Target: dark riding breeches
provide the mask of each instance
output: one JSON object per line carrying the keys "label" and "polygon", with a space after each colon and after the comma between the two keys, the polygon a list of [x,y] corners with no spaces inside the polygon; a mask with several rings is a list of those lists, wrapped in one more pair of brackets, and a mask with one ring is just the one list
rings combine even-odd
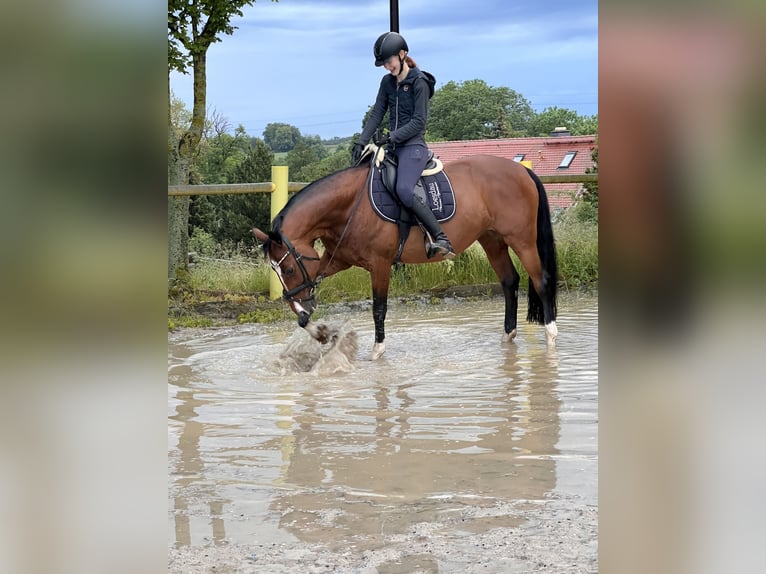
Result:
{"label": "dark riding breeches", "polygon": [[398,159],[398,168],[396,188],[396,192],[400,200],[407,208],[411,208],[413,204],[413,190],[428,160],[427,148],[423,145],[415,144],[396,148],[395,152]]}

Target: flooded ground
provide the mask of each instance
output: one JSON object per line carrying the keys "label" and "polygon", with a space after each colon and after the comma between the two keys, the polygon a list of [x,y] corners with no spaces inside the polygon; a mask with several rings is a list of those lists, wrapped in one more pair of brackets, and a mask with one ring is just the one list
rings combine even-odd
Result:
{"label": "flooded ground", "polygon": [[351,325],[359,340],[353,371],[331,374],[285,371],[278,355],[299,337],[294,323],[183,331],[169,335],[169,572],[345,572],[386,574],[424,572],[597,572],[597,560],[598,300],[592,297],[567,297],[560,302],[557,350],[547,351],[543,327],[521,323],[515,344],[502,343],[503,305],[501,298],[427,306],[392,302],[388,310],[386,355],[376,363],[368,360],[374,336],[370,310],[331,314],[324,322]]}

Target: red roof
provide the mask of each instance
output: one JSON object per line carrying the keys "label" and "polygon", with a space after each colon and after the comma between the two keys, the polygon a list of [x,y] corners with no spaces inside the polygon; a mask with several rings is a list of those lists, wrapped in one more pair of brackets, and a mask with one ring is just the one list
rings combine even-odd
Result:
{"label": "red roof", "polygon": [[[596,135],[586,136],[560,136],[437,142],[429,142],[428,146],[445,164],[471,155],[486,154],[513,159],[518,155],[523,154],[523,160],[531,162],[533,171],[539,175],[572,174],[584,174],[587,168],[594,167],[591,156],[596,144]],[[573,202],[574,196],[582,189],[582,184],[545,184],[551,209],[555,210],[568,207]],[[568,168],[558,167],[568,152],[577,152]]]}

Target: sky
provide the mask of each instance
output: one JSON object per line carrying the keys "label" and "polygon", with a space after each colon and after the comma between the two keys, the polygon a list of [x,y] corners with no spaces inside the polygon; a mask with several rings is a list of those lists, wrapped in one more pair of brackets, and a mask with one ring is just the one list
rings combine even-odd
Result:
{"label": "sky", "polygon": [[[384,68],[375,68],[372,47],[377,37],[390,29],[390,0],[258,0],[231,21],[238,29],[209,48],[207,62],[207,108],[226,118],[233,129],[241,123],[249,135],[261,138],[267,123],[286,123],[297,127],[303,136],[318,135],[324,139],[350,136],[361,130],[362,117],[374,102]],[[399,29],[419,67],[436,75],[436,90],[449,81],[484,80],[490,87],[510,87],[529,101],[536,113],[553,106],[574,110],[580,115],[598,114],[598,0],[399,0]],[[173,73],[170,77],[171,91],[192,109],[192,76]]]}

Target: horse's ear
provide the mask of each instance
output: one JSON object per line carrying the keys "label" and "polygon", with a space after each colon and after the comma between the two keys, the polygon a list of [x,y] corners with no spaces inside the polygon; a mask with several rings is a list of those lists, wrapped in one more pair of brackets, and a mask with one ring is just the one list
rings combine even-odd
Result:
{"label": "horse's ear", "polygon": [[253,228],[252,231],[253,235],[260,241],[263,243],[270,241],[274,242],[280,245],[282,244],[282,239],[279,233],[273,232],[275,231],[270,231],[267,233],[257,228]]}

